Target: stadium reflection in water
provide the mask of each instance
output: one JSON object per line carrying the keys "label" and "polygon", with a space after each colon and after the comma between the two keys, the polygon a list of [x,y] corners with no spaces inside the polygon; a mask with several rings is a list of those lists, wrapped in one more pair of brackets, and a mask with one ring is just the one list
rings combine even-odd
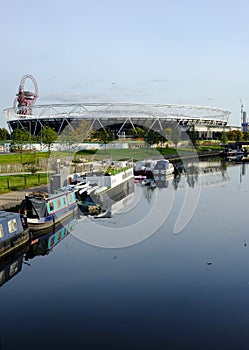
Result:
{"label": "stadium reflection in water", "polygon": [[[89,218],[99,225],[115,228],[119,236],[119,227],[140,221],[135,209],[138,205],[145,215],[154,202],[154,198],[160,193],[167,201],[174,193],[174,202],[167,219],[150,238],[128,248],[120,249],[103,249],[83,242],[75,237],[87,226],[88,217],[82,214],[67,221],[50,232],[45,232],[13,255],[0,260],[1,324],[0,336],[2,349],[32,348],[37,349],[63,349],[84,347],[94,349],[104,347],[123,349],[181,349],[186,348],[208,350],[212,348],[247,349],[249,316],[246,305],[249,305],[248,280],[249,252],[248,221],[248,191],[249,185],[248,164],[227,164],[218,160],[196,164],[189,163],[186,169],[179,168],[179,172],[158,188],[155,183],[139,182],[122,198],[113,203],[106,218]],[[186,189],[191,190],[201,188],[199,200],[194,214],[186,227],[177,236],[173,231],[175,221],[185,197]]]}

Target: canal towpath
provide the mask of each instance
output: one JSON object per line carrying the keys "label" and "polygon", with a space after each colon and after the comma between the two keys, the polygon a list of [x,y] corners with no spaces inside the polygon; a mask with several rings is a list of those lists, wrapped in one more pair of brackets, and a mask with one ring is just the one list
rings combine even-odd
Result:
{"label": "canal towpath", "polygon": [[13,191],[6,193],[0,195],[0,210],[4,210],[16,207],[17,205],[21,203],[21,202],[24,198],[26,193],[30,193],[36,191],[47,191],[47,186],[45,185],[40,185],[42,186],[38,186],[30,188],[17,191]]}

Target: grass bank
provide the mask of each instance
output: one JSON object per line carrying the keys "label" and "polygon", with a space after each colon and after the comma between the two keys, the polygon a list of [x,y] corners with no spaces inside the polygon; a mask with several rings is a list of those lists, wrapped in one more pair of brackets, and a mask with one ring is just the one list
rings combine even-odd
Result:
{"label": "grass bank", "polygon": [[[105,149],[107,150],[102,149],[97,151],[91,151],[91,153],[87,152],[83,150],[75,153],[75,158],[78,159],[91,155],[92,160],[100,160],[107,159],[118,160],[133,159],[133,161],[137,161],[149,158],[156,157],[160,157],[161,155],[165,156],[175,154],[177,154],[177,150],[172,148],[129,148],[127,149]],[[189,149],[182,149],[183,152],[189,152]]]}
{"label": "grass bank", "polygon": [[19,174],[21,175],[1,176],[0,177],[0,194],[3,194],[8,192],[22,190],[28,188],[47,184],[47,174],[34,174],[36,175],[29,174],[23,175]]}

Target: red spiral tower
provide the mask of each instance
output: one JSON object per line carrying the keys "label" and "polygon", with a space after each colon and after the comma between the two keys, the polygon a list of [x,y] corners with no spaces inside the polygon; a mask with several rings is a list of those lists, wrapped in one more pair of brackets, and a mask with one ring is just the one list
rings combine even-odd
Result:
{"label": "red spiral tower", "polygon": [[[35,103],[38,97],[38,87],[37,83],[35,79],[32,75],[28,74],[25,74],[21,79],[19,86],[18,92],[16,95],[17,97],[15,98],[13,106],[16,110],[17,114],[27,115],[31,115],[32,113],[32,107]],[[32,81],[34,88],[34,92],[30,91],[26,91],[24,88],[25,82],[28,78]]]}

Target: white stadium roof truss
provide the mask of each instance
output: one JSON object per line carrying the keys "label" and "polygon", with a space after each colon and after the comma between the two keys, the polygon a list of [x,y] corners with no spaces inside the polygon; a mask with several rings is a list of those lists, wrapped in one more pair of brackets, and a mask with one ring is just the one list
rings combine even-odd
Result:
{"label": "white stadium roof truss", "polygon": [[107,126],[112,125],[111,122],[121,124],[118,133],[121,132],[125,125],[129,122],[136,132],[135,125],[139,124],[143,126],[146,121],[148,129],[152,129],[157,124],[163,130],[162,122],[173,122],[179,125],[191,125],[200,124],[208,126],[223,126],[227,125],[231,113],[227,110],[221,108],[189,105],[159,104],[112,103],[82,103],[80,104],[62,104],[36,105],[32,106],[32,115],[21,114],[21,110],[17,108],[10,108],[3,110],[8,123],[11,127],[18,124],[21,126],[29,121],[33,124],[36,123],[34,130],[36,130],[39,124],[43,126],[44,119],[48,122],[53,120],[61,124],[59,128],[59,134],[65,126],[65,122],[72,129],[72,121],[84,119],[90,120],[93,126],[96,120],[102,128]]}

